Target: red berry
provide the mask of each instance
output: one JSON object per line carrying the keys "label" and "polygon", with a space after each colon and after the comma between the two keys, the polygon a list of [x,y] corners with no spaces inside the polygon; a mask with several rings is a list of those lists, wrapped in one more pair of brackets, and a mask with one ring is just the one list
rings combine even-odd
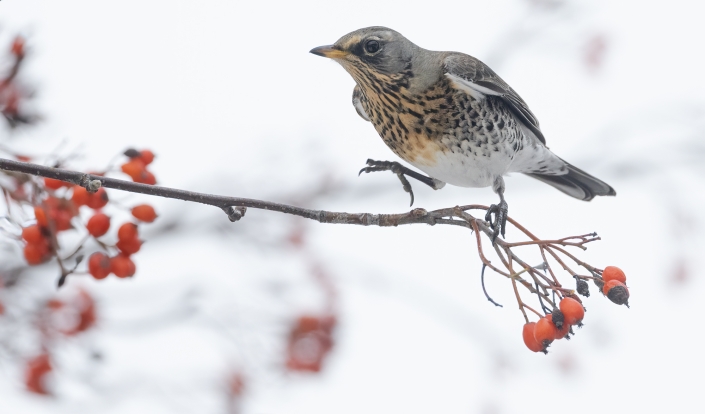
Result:
{"label": "red berry", "polygon": [[36,219],[39,226],[44,228],[48,227],[48,221],[46,217],[46,214],[44,210],[41,206],[35,206],[34,209]]}
{"label": "red berry", "polygon": [[108,195],[105,188],[101,187],[94,193],[89,193],[89,198],[86,204],[89,207],[93,209],[99,209],[104,207],[109,201]]}
{"label": "red berry", "polygon": [[116,247],[125,255],[129,256],[139,251],[142,245],[142,241],[136,238],[130,239],[121,239],[116,243]]}
{"label": "red berry", "polygon": [[79,207],[83,205],[87,205],[92,195],[84,188],[79,186],[73,186],[73,193],[71,199],[76,207]]}
{"label": "red berry", "polygon": [[22,230],[22,238],[29,243],[38,244],[46,241],[45,237],[41,229],[38,225],[32,225],[27,227]]}
{"label": "red berry", "polygon": [[127,256],[121,254],[112,258],[111,259],[111,270],[117,277],[124,278],[132,276],[135,274],[136,268],[134,262]]}
{"label": "red berry", "polygon": [[110,225],[110,218],[106,215],[102,213],[95,213],[89,220],[86,226],[89,233],[94,237],[98,237],[102,236],[108,232]]}
{"label": "red berry", "polygon": [[53,220],[55,227],[56,231],[63,231],[72,228],[71,221],[73,217],[72,212],[64,208],[51,208],[49,211],[49,217]]}
{"label": "red berry", "polygon": [[36,265],[41,263],[45,261],[48,257],[49,249],[47,244],[43,243],[34,244],[29,242],[24,248],[24,256],[28,264],[32,265]]}
{"label": "red berry", "polygon": [[108,256],[101,252],[95,252],[89,257],[88,264],[89,273],[96,279],[103,279],[109,275],[111,271],[111,261]]}
{"label": "red berry", "polygon": [[53,370],[50,362],[49,355],[45,354],[41,354],[27,362],[27,365],[25,369],[25,385],[28,391],[39,394],[49,394],[45,384],[45,376]]}
{"label": "red berry", "polygon": [[131,160],[121,166],[121,170],[130,177],[136,182],[142,177],[145,172],[145,165],[143,161],[136,157],[131,159]]}
{"label": "red berry", "polygon": [[154,209],[151,205],[146,204],[142,204],[134,207],[131,212],[134,217],[141,221],[151,223],[158,217]]}
{"label": "red berry", "polygon": [[117,235],[119,240],[129,240],[136,239],[138,235],[138,227],[134,223],[128,222],[121,225],[118,231]]}
{"label": "red berry", "polygon": [[611,280],[605,284],[603,288],[603,293],[613,302],[619,305],[628,305],[629,292],[627,287],[621,282],[617,280]]}
{"label": "red berry", "polygon": [[615,266],[607,266],[604,270],[602,276],[604,282],[606,283],[612,280],[617,280],[626,285],[626,276],[623,271],[619,268]]}
{"label": "red berry", "polygon": [[62,187],[66,187],[71,185],[71,184],[60,180],[49,178],[44,178],[44,183],[47,188],[54,190],[56,190]]}
{"label": "red berry", "polygon": [[11,53],[17,57],[20,57],[24,55],[25,51],[25,41],[23,37],[19,36],[17,36],[14,40],[11,47]]}
{"label": "red berry", "polygon": [[155,185],[157,182],[155,176],[150,172],[146,170],[145,170],[143,174],[140,178],[139,180],[134,180],[137,182],[149,185]]}
{"label": "red berry", "polygon": [[533,352],[538,352],[545,351],[544,345],[537,341],[534,334],[535,332],[536,322],[531,322],[524,325],[522,334],[525,345]]}
{"label": "red berry", "polygon": [[584,309],[581,303],[570,297],[565,297],[560,301],[559,307],[564,316],[566,324],[571,325],[579,324],[584,317]]}
{"label": "red berry", "polygon": [[545,317],[543,317],[536,323],[535,327],[534,336],[537,342],[543,345],[545,349],[555,338],[558,332],[558,331],[553,322]]}
{"label": "red berry", "polygon": [[154,153],[152,151],[148,150],[144,150],[140,151],[140,157],[146,166],[147,165],[151,163],[152,163],[155,157]]}

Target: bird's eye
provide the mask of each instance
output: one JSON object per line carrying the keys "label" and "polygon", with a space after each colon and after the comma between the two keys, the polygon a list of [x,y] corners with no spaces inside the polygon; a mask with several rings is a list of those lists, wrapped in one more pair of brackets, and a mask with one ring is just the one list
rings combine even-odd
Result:
{"label": "bird's eye", "polygon": [[375,40],[370,40],[365,43],[365,49],[367,53],[373,54],[379,51],[380,47],[379,41]]}

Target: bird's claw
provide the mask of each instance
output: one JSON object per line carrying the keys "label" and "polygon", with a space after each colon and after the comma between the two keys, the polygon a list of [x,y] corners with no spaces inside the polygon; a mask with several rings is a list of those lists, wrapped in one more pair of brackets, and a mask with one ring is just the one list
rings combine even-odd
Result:
{"label": "bird's claw", "polygon": [[[508,204],[502,199],[499,204],[492,204],[486,212],[485,219],[493,230],[492,243],[494,245],[497,238],[501,233],[502,238],[505,238],[506,225],[508,214]],[[496,215],[494,221],[492,219],[492,214]]]}
{"label": "bird's claw", "polygon": [[366,163],[368,166],[361,169],[358,176],[363,173],[368,173],[380,171],[390,171],[397,175],[402,184],[404,190],[410,194],[411,201],[409,206],[413,206],[414,200],[414,194],[411,186],[405,175],[407,169],[397,162],[387,161],[376,161],[369,158]]}

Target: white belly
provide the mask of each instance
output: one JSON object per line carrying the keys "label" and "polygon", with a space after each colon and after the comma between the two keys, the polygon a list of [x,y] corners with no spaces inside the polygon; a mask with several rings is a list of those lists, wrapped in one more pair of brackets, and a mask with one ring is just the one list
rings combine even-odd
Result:
{"label": "white belly", "polygon": [[484,157],[481,153],[476,156],[471,153],[463,153],[447,151],[443,152],[438,151],[435,155],[435,160],[431,161],[423,159],[418,159],[410,163],[435,179],[460,187],[487,187],[493,184],[496,177],[506,174],[511,162],[510,157],[502,153],[494,152]]}

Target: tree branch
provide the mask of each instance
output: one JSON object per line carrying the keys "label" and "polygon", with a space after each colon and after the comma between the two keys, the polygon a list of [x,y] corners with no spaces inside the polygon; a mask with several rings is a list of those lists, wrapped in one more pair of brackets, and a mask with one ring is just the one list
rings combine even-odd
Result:
{"label": "tree branch", "polygon": [[[521,311],[528,320],[525,308],[540,316],[539,312],[527,305],[521,298],[518,289],[519,284],[533,295],[537,295],[544,311],[548,311],[543,302],[555,307],[557,303],[549,297],[549,291],[561,297],[572,296],[574,292],[561,286],[553,270],[546,260],[546,252],[555,259],[572,278],[575,274],[558,255],[561,254],[591,272],[593,276],[600,275],[602,271],[583,262],[563,248],[585,249],[585,245],[601,239],[594,233],[548,240],[541,240],[513,219],[508,218],[509,223],[531,240],[509,243],[499,238],[490,244],[500,260],[505,270],[493,265],[483,250],[480,232],[485,234],[492,241],[494,233],[488,223],[470,214],[469,210],[487,211],[489,207],[482,205],[466,205],[428,211],[420,208],[397,214],[350,213],[308,209],[300,207],[254,199],[214,195],[128,181],[63,169],[0,158],[0,170],[16,172],[59,180],[83,187],[92,192],[102,187],[124,191],[205,204],[222,209],[232,222],[243,218],[247,208],[252,208],[278,212],[301,217],[323,223],[360,225],[365,226],[394,227],[407,224],[450,225],[463,227],[475,232],[478,255],[483,264],[482,281],[484,291],[484,269],[488,268],[502,276],[510,279]],[[533,248],[540,252],[552,278],[544,276],[517,255],[514,249]],[[527,272],[537,287],[521,276],[522,272]],[[513,271],[512,261],[523,268],[518,272]],[[490,301],[496,304],[488,295]]]}

